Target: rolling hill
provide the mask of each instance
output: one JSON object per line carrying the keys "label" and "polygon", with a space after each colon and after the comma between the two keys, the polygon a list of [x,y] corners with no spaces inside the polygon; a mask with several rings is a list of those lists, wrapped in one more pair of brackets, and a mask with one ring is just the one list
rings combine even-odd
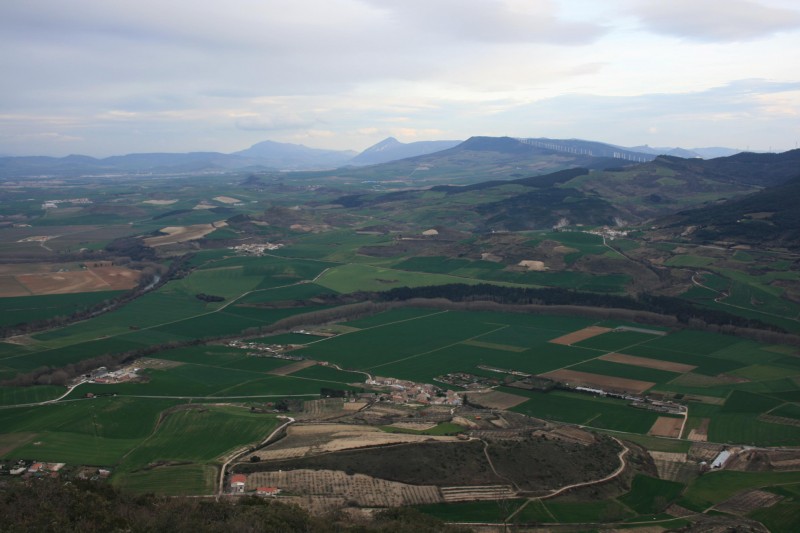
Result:
{"label": "rolling hill", "polygon": [[672,233],[683,234],[696,242],[734,242],[741,244],[780,247],[796,250],[800,248],[800,211],[797,207],[797,200],[800,196],[800,170],[796,178],[747,196],[718,204],[681,212],[662,221],[663,226]]}
{"label": "rolling hill", "polygon": [[463,141],[451,141],[447,140],[435,141],[421,141],[409,143],[402,143],[393,137],[389,137],[365,150],[350,160],[348,164],[356,166],[378,164],[413,157],[429,154],[451,148],[461,143]]}

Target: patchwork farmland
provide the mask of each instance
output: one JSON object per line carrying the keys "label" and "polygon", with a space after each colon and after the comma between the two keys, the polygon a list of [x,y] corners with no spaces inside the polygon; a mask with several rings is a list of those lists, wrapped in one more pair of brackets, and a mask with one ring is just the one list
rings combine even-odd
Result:
{"label": "patchwork farmland", "polygon": [[[684,322],[637,323],[638,314],[537,307],[538,293],[512,304],[492,305],[425,295],[426,287],[448,284],[500,287],[518,290],[545,287],[594,292],[601,302],[648,290],[659,283],[642,263],[675,269],[690,288],[681,298],[800,331],[791,284],[793,263],[782,257],[769,260],[775,271],[759,272],[751,252],[687,251],[666,243],[643,246],[632,238],[611,240],[581,231],[460,232],[478,216],[460,207],[507,197],[499,190],[460,194],[428,189],[424,197],[461,197],[453,229],[438,223],[435,236],[427,213],[371,207],[343,209],[337,201],[362,201],[316,184],[272,184],[272,177],[254,178],[247,187],[209,177],[163,179],[153,176],[123,186],[113,182],[113,204],[61,205],[27,228],[11,223],[0,231],[0,258],[24,255],[31,262],[0,264],[0,326],[52,320],[59,326],[16,332],[0,345],[0,464],[67,462],[63,475],[107,476],[110,484],[131,493],[209,496],[233,492],[232,473],[250,469],[243,493],[294,501],[315,510],[358,512],[360,507],[406,505],[449,520],[504,523],[575,524],[575,529],[616,529],[640,523],[663,529],[687,527],[691,515],[716,518],[719,513],[758,519],[777,532],[796,522],[800,429],[800,365],[795,347],[687,329]],[[62,320],[122,295],[154,273],[168,273],[153,290],[86,321]],[[417,290],[424,302],[383,299],[385,290]],[[78,262],[78,254],[107,257],[121,248],[120,264]],[[729,464],[702,475],[700,463],[712,464],[725,452],[731,453]],[[120,360],[128,378],[108,379]],[[690,280],[682,268],[702,270]],[[43,194],[31,188],[22,198]],[[313,189],[314,206],[304,203]]]}

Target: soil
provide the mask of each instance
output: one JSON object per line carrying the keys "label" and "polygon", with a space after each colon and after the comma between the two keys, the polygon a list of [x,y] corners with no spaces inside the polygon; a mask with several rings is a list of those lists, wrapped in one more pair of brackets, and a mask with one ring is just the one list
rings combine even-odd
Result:
{"label": "soil", "polygon": [[[29,274],[23,274],[15,276],[16,281],[34,295],[65,294],[112,290],[127,290],[135,287],[140,276],[140,272],[121,267],[112,266],[73,271]],[[0,294],[0,296],[10,296],[10,294]]]}
{"label": "soil", "polygon": [[784,499],[783,496],[769,492],[758,490],[752,490],[738,494],[715,506],[716,510],[732,514],[744,516],[758,509],[767,508],[772,506]]}
{"label": "soil", "polygon": [[144,239],[147,246],[154,247],[161,246],[199,239],[212,232],[216,229],[228,225],[223,221],[207,224],[201,224],[186,226],[172,226],[163,228],[159,231],[167,235],[161,235]]}
{"label": "soil", "polygon": [[557,344],[569,345],[612,331],[610,328],[595,326],[592,326],[552,339],[549,342]]}
{"label": "soil", "polygon": [[656,383],[602,375],[563,369],[543,374],[539,376],[562,382],[569,383],[570,386],[582,386],[601,389],[607,391],[622,391],[640,394],[654,386]]}
{"label": "soil", "polygon": [[393,507],[442,502],[442,495],[436,486],[417,486],[384,480],[360,474],[349,475],[341,471],[301,469],[297,470],[277,472],[259,472],[248,475],[246,490],[254,490],[260,486],[279,487],[295,494],[321,496],[339,496],[362,507]]}
{"label": "soil", "polygon": [[657,360],[644,357],[634,356],[618,353],[611,353],[599,357],[599,359],[617,363],[625,364],[679,373],[685,373],[694,370],[696,366],[685,364],[666,361]]}
{"label": "soil", "polygon": [[691,430],[688,436],[688,440],[698,442],[703,442],[707,441],[708,430],[710,422],[710,418],[702,418],[700,425],[696,428]]}
{"label": "soil", "polygon": [[299,371],[306,368],[316,365],[316,361],[304,360],[286,365],[273,370],[267,373],[270,374],[280,376],[285,376]]}
{"label": "soil", "polygon": [[486,393],[469,393],[469,402],[488,408],[506,410],[521,404],[530,398],[522,396],[498,391],[493,391]]}
{"label": "soil", "polygon": [[679,438],[681,429],[683,422],[683,418],[663,417],[658,417],[651,428],[648,432],[648,435],[675,438]]}

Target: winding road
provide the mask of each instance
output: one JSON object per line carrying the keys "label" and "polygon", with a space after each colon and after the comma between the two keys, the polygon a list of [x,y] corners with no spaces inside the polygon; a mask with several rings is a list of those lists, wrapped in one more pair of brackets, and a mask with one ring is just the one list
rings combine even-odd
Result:
{"label": "winding road", "polygon": [[[217,501],[221,497],[224,492],[224,485],[225,475],[229,464],[237,459],[250,450],[251,446],[246,446],[234,451],[227,460],[221,467],[217,495]],[[286,420],[286,422],[278,427],[256,446],[259,448],[264,446],[271,441],[274,437],[291,424],[295,422],[294,418],[286,416],[279,416],[278,418]]]}
{"label": "winding road", "polygon": [[621,441],[615,437],[611,437],[623,448],[618,454],[620,465],[615,471],[601,479],[567,485],[558,489],[554,489],[550,494],[533,498],[529,498],[527,502],[521,506],[516,510],[506,519],[506,523],[510,521],[531,502],[536,501],[553,498],[573,489],[604,483],[609,481],[619,476],[624,471],[627,466],[627,462],[624,457],[629,453],[630,449]]}

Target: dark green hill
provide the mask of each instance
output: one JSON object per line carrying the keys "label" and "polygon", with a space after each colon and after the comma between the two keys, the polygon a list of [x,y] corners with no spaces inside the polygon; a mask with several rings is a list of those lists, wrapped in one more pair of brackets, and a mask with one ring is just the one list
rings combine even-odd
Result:
{"label": "dark green hill", "polygon": [[764,187],[783,183],[797,175],[800,164],[800,149],[778,154],[763,154],[743,153],[732,156],[708,160],[696,159],[685,159],[669,156],[659,156],[653,162],[579,176],[564,184],[604,199],[615,206],[619,211],[620,217],[629,221],[638,221],[667,215],[711,202],[738,197],[755,192]]}
{"label": "dark green hill", "polygon": [[800,198],[800,171],[795,168],[796,178],[784,183],[741,198],[718,204],[682,212],[664,221],[664,225],[682,234],[690,226],[696,227],[690,234],[692,240],[703,242],[726,241],[742,244],[777,246],[792,249],[800,249],[800,210],[797,203]]}
{"label": "dark green hill", "polygon": [[506,181],[578,167],[590,169],[603,169],[623,166],[632,162],[608,157],[599,157],[534,146],[509,137],[473,137],[456,146],[445,150],[395,161],[363,167],[352,167],[323,172],[294,173],[286,177],[294,179],[324,179],[351,184],[361,182],[376,188],[389,183],[392,188],[407,187],[416,188],[443,185],[469,185],[491,180]]}
{"label": "dark green hill", "polygon": [[618,210],[609,202],[591,193],[584,192],[576,188],[559,186],[572,179],[589,174],[590,170],[583,168],[574,168],[540,176],[536,176],[513,180],[496,180],[463,186],[437,186],[430,189],[397,191],[386,193],[370,193],[349,195],[338,198],[335,203],[346,208],[379,208],[385,217],[401,223],[410,217],[418,222],[450,226],[465,230],[476,231],[506,230],[511,231],[550,228],[566,219],[569,223],[593,225],[613,224]]}
{"label": "dark green hill", "polygon": [[762,187],[777,185],[797,176],[800,169],[800,148],[777,154],[761,154],[746,152],[727,157],[723,157],[710,160],[686,159],[670,156],[659,156],[656,161],[664,167],[669,168],[681,173],[691,173],[716,180],[751,186]]}
{"label": "dark green hill", "polygon": [[[429,188],[360,193],[341,197],[333,202],[347,208],[380,208],[384,215],[396,222],[411,220],[425,224],[450,224],[469,231],[545,229],[558,224],[611,225],[639,222],[669,215],[699,206],[747,195],[768,186],[783,183],[800,171],[800,149],[780,154],[760,154],[744,153],[729,157],[706,160],[661,156],[650,162],[603,170],[573,167],[547,174],[507,179],[496,179],[461,185],[435,185]],[[498,169],[499,161],[530,156],[541,149],[509,138],[474,137],[454,148],[420,158],[414,158],[394,163],[398,165],[435,158],[440,164],[445,158],[481,161]],[[766,219],[752,223],[747,234],[758,236],[770,227]],[[776,215],[778,222],[791,214]],[[749,211],[773,211],[765,207]],[[378,165],[373,171],[388,165]]]}

